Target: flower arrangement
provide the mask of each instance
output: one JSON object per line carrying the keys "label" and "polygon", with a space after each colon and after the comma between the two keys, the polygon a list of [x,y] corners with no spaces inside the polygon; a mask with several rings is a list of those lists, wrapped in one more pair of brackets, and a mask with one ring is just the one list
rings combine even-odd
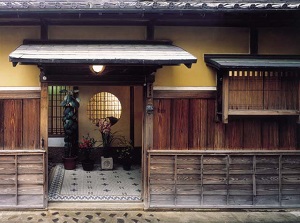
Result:
{"label": "flower arrangement", "polygon": [[86,135],[88,136],[83,136],[82,140],[83,141],[79,142],[79,148],[82,149],[90,149],[94,147],[97,141],[92,137],[91,138],[89,134]]}
{"label": "flower arrangement", "polygon": [[111,123],[109,118],[102,118],[104,119],[100,119],[98,123],[96,124],[99,128],[100,134],[101,132],[102,140],[103,147],[106,147],[110,146],[111,142]]}
{"label": "flower arrangement", "polygon": [[97,141],[92,137],[91,138],[89,134],[86,135],[88,136],[83,136],[82,140],[79,143],[79,147],[84,154],[85,158],[83,159],[87,160],[91,160],[90,159],[89,155],[90,157],[91,150],[95,145]]}

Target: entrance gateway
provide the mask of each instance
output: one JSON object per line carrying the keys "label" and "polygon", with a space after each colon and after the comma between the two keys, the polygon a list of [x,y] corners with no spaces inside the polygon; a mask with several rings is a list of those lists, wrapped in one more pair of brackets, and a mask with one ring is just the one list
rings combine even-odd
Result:
{"label": "entrance gateway", "polygon": [[[31,171],[29,176],[40,179],[30,185],[30,188],[39,192],[32,194],[29,193],[20,199],[22,195],[16,190],[15,195],[16,199],[5,206],[7,207],[34,208],[47,208],[47,181],[48,129],[48,86],[55,85],[66,85],[105,86],[143,86],[144,90],[143,103],[143,131],[142,154],[142,162],[143,200],[147,203],[147,191],[146,187],[147,177],[147,158],[144,152],[153,147],[153,85],[156,70],[164,66],[185,64],[189,68],[191,64],[196,62],[196,58],[182,49],[173,45],[168,41],[43,41],[25,40],[23,44],[10,54],[9,58],[15,67],[17,64],[30,65],[37,65],[40,70],[41,93],[40,100],[40,125],[39,138],[41,139],[40,148],[33,152],[29,151],[14,151],[10,158],[12,165],[18,165],[13,164],[23,160],[27,169],[28,165],[38,164],[40,171]],[[90,67],[92,65],[106,65],[103,75],[98,76],[91,73]],[[22,167],[18,166],[19,171],[15,174],[17,178],[22,178]],[[15,181],[16,188],[23,188],[22,181]],[[24,201],[24,199],[33,201],[30,205]]]}

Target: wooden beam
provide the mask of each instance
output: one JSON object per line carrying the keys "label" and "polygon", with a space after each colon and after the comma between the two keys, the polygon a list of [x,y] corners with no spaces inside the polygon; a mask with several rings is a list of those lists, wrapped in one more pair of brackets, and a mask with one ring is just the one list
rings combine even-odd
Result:
{"label": "wooden beam", "polygon": [[40,98],[40,90],[1,90],[0,93],[0,99],[32,99],[36,98],[36,99]]}
{"label": "wooden beam", "polygon": [[228,115],[246,116],[250,115],[253,116],[297,116],[300,114],[299,111],[295,110],[281,110],[277,109],[263,110],[264,109],[258,110],[249,110],[251,109],[245,110],[241,110],[229,109],[228,111]]}
{"label": "wooden beam", "polygon": [[216,91],[210,90],[156,90],[152,93],[154,93],[153,97],[156,99],[174,99],[178,98],[179,99],[191,98],[200,99],[198,98],[205,99],[215,99],[216,97]]}

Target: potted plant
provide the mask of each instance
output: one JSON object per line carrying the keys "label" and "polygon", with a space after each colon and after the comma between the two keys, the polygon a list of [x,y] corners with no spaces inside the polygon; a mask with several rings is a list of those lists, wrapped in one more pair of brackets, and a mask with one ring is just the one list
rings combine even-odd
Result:
{"label": "potted plant", "polygon": [[99,131],[101,134],[102,144],[101,142],[103,149],[103,156],[106,158],[111,157],[110,148],[118,138],[117,132],[111,132],[111,128],[118,120],[117,118],[113,117],[105,117],[107,118],[102,118],[97,122],[96,126],[97,126]]}
{"label": "potted plant", "polygon": [[132,163],[133,159],[133,154],[134,148],[130,141],[129,141],[123,136],[122,135],[120,139],[119,137],[119,147],[121,147],[117,150],[118,154],[118,159],[120,160],[124,170],[130,170],[131,168]]}
{"label": "potted plant", "polygon": [[97,141],[92,137],[88,136],[90,135],[88,133],[87,136],[83,136],[83,137],[80,143],[79,141],[79,146],[80,150],[83,155],[82,166],[84,171],[90,171],[94,169],[94,162],[96,162],[92,159],[90,157],[91,152],[95,145]]}
{"label": "potted plant", "polygon": [[61,106],[64,107],[63,119],[64,137],[64,157],[63,155],[64,168],[68,170],[71,170],[76,168],[76,162],[78,150],[78,118],[79,98],[77,97],[78,91],[78,90],[69,91],[67,90],[61,90],[60,93],[64,93],[66,94],[63,101],[61,102]]}

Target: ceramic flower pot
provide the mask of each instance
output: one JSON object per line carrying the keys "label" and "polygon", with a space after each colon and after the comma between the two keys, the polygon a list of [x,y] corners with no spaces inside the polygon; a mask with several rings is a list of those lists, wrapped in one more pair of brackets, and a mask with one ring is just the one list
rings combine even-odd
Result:
{"label": "ceramic flower pot", "polygon": [[131,170],[132,160],[129,159],[128,161],[127,159],[122,161],[122,165],[124,170]]}
{"label": "ceramic flower pot", "polygon": [[83,160],[82,163],[83,170],[88,171],[92,171],[94,168],[94,160],[89,159],[87,160]]}
{"label": "ceramic flower pot", "polygon": [[76,169],[76,165],[77,157],[63,157],[64,168],[67,170],[72,170]]}

